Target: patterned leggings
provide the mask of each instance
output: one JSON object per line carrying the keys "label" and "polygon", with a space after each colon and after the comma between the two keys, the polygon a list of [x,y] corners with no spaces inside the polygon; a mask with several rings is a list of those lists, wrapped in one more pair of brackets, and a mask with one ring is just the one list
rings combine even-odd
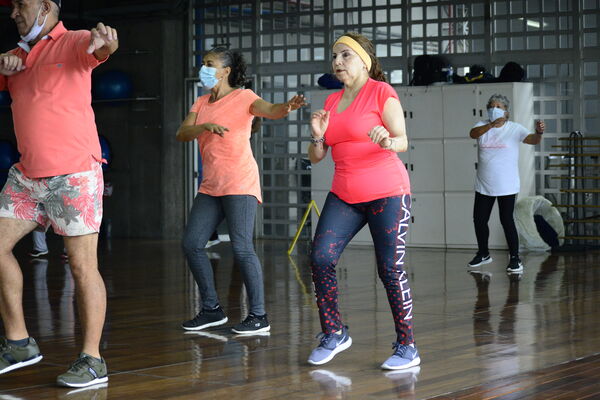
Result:
{"label": "patterned leggings", "polygon": [[322,330],[327,334],[338,331],[343,326],[338,308],[338,294],[335,268],[343,250],[353,237],[367,223],[373,239],[379,276],[384,285],[393,316],[399,344],[410,344],[414,342],[412,322],[413,312],[413,302],[406,272],[403,270],[407,229],[410,216],[410,195],[395,196],[364,203],[350,204],[343,201],[333,193],[329,193],[316,229],[311,256],[312,277],[319,311]]}

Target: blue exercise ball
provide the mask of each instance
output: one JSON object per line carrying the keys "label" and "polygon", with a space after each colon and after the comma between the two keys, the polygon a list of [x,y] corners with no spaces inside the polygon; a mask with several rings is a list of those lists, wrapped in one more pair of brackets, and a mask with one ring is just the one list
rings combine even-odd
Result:
{"label": "blue exercise ball", "polygon": [[105,171],[110,166],[112,159],[112,152],[110,144],[105,136],[101,135],[99,135],[99,139],[101,148],[101,154],[103,159],[106,160],[106,164],[102,163],[102,167]]}
{"label": "blue exercise ball", "polygon": [[100,100],[113,100],[131,98],[133,94],[133,86],[131,78],[127,73],[120,71],[107,71],[100,74],[93,81],[92,93],[94,98]]}
{"label": "blue exercise ball", "polygon": [[8,91],[0,91],[0,106],[7,106],[11,105],[12,101],[10,94]]}
{"label": "blue exercise ball", "polygon": [[19,154],[16,147],[10,142],[5,140],[0,140],[0,171],[7,171],[11,166],[19,161]]}

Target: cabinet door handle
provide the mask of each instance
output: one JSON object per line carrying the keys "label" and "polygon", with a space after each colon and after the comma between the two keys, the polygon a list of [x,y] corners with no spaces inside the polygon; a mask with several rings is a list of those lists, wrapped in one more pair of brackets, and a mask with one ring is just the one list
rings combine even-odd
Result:
{"label": "cabinet door handle", "polygon": [[408,170],[408,163],[406,163],[404,164],[406,169]]}
{"label": "cabinet door handle", "polygon": [[482,109],[480,109],[479,112],[480,117],[483,117]]}
{"label": "cabinet door handle", "polygon": [[404,110],[404,118],[407,118],[407,112],[408,111]]}
{"label": "cabinet door handle", "polygon": [[413,165],[411,162],[410,166],[410,170],[413,171],[414,170]]}
{"label": "cabinet door handle", "polygon": [[414,216],[411,216],[411,222],[414,223]]}
{"label": "cabinet door handle", "polygon": [[478,163],[476,162],[474,163],[475,167],[475,170],[479,169],[478,168]]}
{"label": "cabinet door handle", "polygon": [[476,110],[477,109],[473,108],[473,116],[476,116]]}
{"label": "cabinet door handle", "polygon": [[411,120],[413,117],[413,113],[411,110],[410,115]]}

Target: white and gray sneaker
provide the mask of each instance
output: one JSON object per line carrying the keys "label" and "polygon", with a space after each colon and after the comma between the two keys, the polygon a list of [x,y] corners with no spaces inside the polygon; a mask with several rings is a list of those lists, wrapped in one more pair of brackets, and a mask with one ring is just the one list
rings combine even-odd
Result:
{"label": "white and gray sneaker", "polygon": [[308,363],[315,365],[321,365],[331,361],[336,354],[349,348],[352,344],[352,340],[349,334],[347,326],[343,326],[340,334],[336,333],[332,333],[326,334],[322,332],[317,335],[317,337],[320,341],[320,345],[313,350],[308,359]]}
{"label": "white and gray sneaker", "polygon": [[399,370],[406,369],[418,366],[420,363],[420,358],[419,353],[417,349],[414,345],[404,345],[397,342],[393,344],[394,353],[381,365],[381,369],[390,370]]}

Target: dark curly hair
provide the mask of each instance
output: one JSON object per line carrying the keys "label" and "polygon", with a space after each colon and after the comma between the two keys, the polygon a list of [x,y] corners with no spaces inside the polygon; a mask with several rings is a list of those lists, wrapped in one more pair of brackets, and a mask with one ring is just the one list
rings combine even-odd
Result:
{"label": "dark curly hair", "polygon": [[231,72],[228,78],[228,82],[231,87],[243,87],[246,82],[246,73],[247,65],[242,54],[240,52],[231,50],[223,47],[218,47],[209,51],[208,54],[214,54],[218,56],[222,63],[223,67],[231,67]]}
{"label": "dark curly hair", "polygon": [[368,72],[370,77],[375,80],[380,81],[387,82],[387,79],[382,69],[379,61],[375,54],[375,50],[372,42],[365,36],[357,32],[351,32],[346,32],[341,36],[347,36],[355,40],[367,53],[370,57],[372,62],[371,68]]}

